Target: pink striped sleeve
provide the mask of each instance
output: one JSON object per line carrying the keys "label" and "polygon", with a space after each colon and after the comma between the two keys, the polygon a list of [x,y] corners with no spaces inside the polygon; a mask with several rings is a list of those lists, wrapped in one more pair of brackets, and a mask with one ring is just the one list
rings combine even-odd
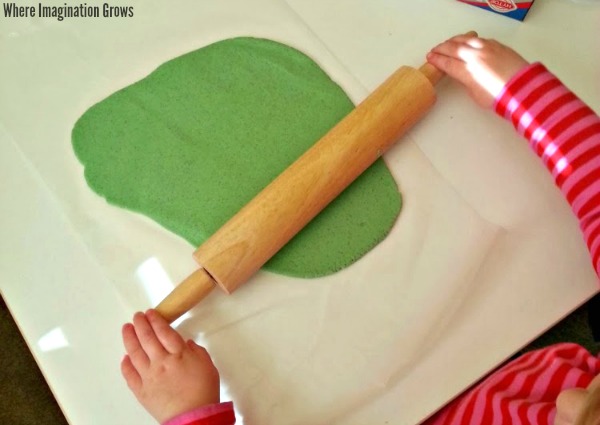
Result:
{"label": "pink striped sleeve", "polygon": [[207,406],[204,406],[177,416],[167,421],[162,425],[231,425],[235,424],[236,420],[232,402],[226,402]]}
{"label": "pink striped sleeve", "polygon": [[600,373],[600,358],[593,356],[579,345],[563,343],[528,353],[509,363],[485,379],[470,390],[456,399],[428,420],[422,425],[505,425],[526,425],[530,424],[545,425],[553,425],[556,413],[555,402],[559,393],[566,389],[575,387],[586,388],[596,375]]}
{"label": "pink striped sleeve", "polygon": [[[496,100],[495,109],[498,114],[511,121],[517,132],[529,140],[530,146],[541,159],[549,171],[579,220],[596,272],[600,275],[600,118],[541,64],[536,63],[526,67],[516,74],[504,88]],[[591,355],[583,348],[574,344],[559,344],[539,351],[531,352],[511,362],[453,401],[427,421],[425,425],[440,425],[499,424],[522,425],[529,424],[550,425],[554,422],[556,398],[562,390],[577,387],[586,387],[600,371],[600,359]]]}
{"label": "pink striped sleeve", "polygon": [[600,277],[600,118],[540,63],[535,63],[526,67],[514,76],[496,99],[495,108],[497,113],[512,122],[517,132],[528,139],[531,147],[542,160],[572,208],[579,221],[596,272]]}

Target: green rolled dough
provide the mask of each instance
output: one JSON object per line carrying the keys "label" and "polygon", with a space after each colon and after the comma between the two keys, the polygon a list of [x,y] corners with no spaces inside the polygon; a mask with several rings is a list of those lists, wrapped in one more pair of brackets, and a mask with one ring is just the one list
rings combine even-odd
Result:
{"label": "green rolled dough", "polygon": [[[160,66],[145,78],[115,93],[93,106],[76,122],[72,134],[73,149],[85,168],[85,177],[90,187],[110,203],[144,214],[196,246],[202,243],[275,177],[312,145],[352,109],[353,104],[341,89],[309,58],[297,50],[273,41],[253,38],[235,38],[216,43],[176,58]],[[378,161],[358,179],[264,266],[266,270],[299,277],[315,277],[329,274],[346,267],[366,253],[387,235],[401,209],[401,198],[394,180],[382,160]]]}

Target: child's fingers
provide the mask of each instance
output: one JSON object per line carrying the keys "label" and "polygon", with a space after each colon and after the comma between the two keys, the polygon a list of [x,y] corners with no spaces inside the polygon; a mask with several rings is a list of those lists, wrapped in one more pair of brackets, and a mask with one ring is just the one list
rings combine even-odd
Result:
{"label": "child's fingers", "polygon": [[473,48],[465,43],[449,40],[436,46],[431,50],[431,52],[446,56],[452,58],[462,60],[465,50],[469,50]]}
{"label": "child's fingers", "polygon": [[208,359],[212,362],[212,360],[207,350],[202,346],[198,345],[195,341],[191,340],[188,340],[186,344],[200,355]]}
{"label": "child's fingers", "polygon": [[134,315],[133,324],[140,344],[150,359],[150,360],[157,359],[163,356],[167,353],[161,342],[160,342],[146,317],[143,313],[139,312]]}
{"label": "child's fingers", "polygon": [[451,77],[456,79],[467,86],[469,77],[465,62],[459,59],[434,52],[430,52],[427,56],[427,61]]}
{"label": "child's fingers", "polygon": [[142,380],[141,377],[132,362],[130,357],[127,354],[123,359],[121,363],[121,372],[129,388],[130,388],[135,394],[142,384]]}
{"label": "child's fingers", "polygon": [[469,45],[475,48],[482,48],[484,44],[485,40],[477,36],[464,34],[463,34],[452,37],[445,42],[451,42],[457,44],[464,44]]}
{"label": "child's fingers", "polygon": [[145,370],[149,365],[149,358],[139,342],[136,332],[132,324],[128,323],[123,326],[122,331],[122,337],[126,351],[129,356],[134,367],[138,370]]}
{"label": "child's fingers", "polygon": [[468,65],[477,65],[484,62],[484,57],[489,54],[490,49],[485,46],[486,41],[482,39],[472,37],[464,42],[460,42],[448,41],[433,48],[431,52],[464,62]]}
{"label": "child's fingers", "polygon": [[218,376],[218,371],[215,366],[209,353],[204,347],[199,345],[192,340],[188,340],[186,343],[188,347],[192,349],[192,350],[201,360],[205,365],[209,366],[213,369],[213,373],[214,373]]}
{"label": "child's fingers", "polygon": [[567,423],[571,422],[574,423],[582,406],[587,396],[587,391],[581,388],[574,388],[572,389],[566,390],[560,393],[556,401],[557,412],[558,416]]}
{"label": "child's fingers", "polygon": [[164,347],[168,352],[173,354],[180,353],[184,348],[184,340],[175,330],[171,328],[164,318],[154,310],[151,309],[146,312],[146,316],[157,337]]}

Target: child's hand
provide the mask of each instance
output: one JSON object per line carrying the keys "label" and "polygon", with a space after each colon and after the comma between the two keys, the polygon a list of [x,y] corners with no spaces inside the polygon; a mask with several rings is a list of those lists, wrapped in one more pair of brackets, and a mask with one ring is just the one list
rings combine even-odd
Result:
{"label": "child's hand", "polygon": [[559,395],[556,402],[557,411],[555,419],[554,425],[574,425],[578,423],[584,424],[593,423],[600,423],[600,375],[597,375],[588,386],[587,389],[577,388],[562,391]]}
{"label": "child's hand", "polygon": [[464,85],[473,99],[480,105],[486,108],[491,108],[496,97],[507,82],[521,69],[529,63],[513,50],[493,40],[488,40],[468,35],[458,35],[433,48],[427,56],[427,61]]}
{"label": "child's hand", "polygon": [[127,354],[121,364],[122,373],[128,385],[138,400],[153,417],[160,423],[187,411],[206,405],[218,403],[220,398],[219,375],[207,351],[190,340],[186,342],[156,311],[150,310],[145,314],[139,312],[134,315],[133,324],[128,323],[123,326],[122,335]]}

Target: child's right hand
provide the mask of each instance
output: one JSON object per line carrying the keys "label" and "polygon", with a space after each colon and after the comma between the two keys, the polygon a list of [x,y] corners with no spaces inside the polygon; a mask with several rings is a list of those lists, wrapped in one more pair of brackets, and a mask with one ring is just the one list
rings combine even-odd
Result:
{"label": "child's right hand", "polygon": [[122,373],[129,387],[142,405],[158,422],[162,423],[180,414],[208,405],[218,403],[220,398],[219,374],[206,350],[190,340],[186,342],[156,311],[150,310],[146,313],[135,313],[133,320],[133,324],[129,323],[123,326],[122,332],[123,340],[127,353],[121,364]]}
{"label": "child's right hand", "polygon": [[431,50],[427,56],[427,61],[464,85],[473,99],[484,108],[491,108],[497,96],[508,81],[521,69],[529,63],[511,49],[494,40],[489,40],[469,35],[458,35],[440,44]]}

